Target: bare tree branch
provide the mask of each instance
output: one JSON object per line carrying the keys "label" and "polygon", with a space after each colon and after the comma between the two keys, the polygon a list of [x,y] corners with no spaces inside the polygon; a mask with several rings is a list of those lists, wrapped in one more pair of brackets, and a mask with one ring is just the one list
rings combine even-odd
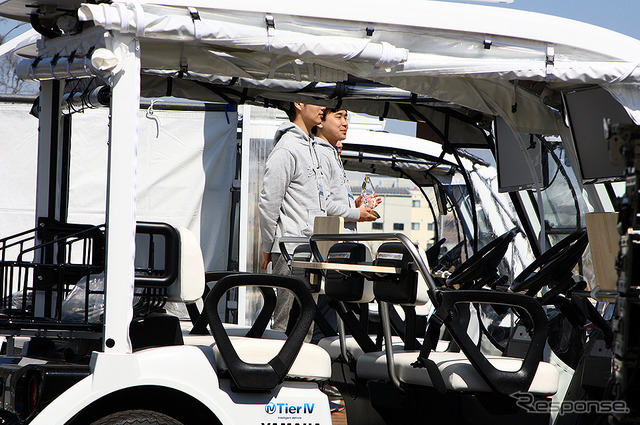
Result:
{"label": "bare tree branch", "polygon": [[[33,94],[37,92],[38,88],[36,84],[26,82],[19,79],[15,72],[17,64],[21,59],[13,54],[6,54],[0,58],[0,94]],[[11,39],[11,33],[24,27],[27,23],[15,23],[5,18],[0,18],[0,44]],[[5,26],[8,30],[4,30]]]}

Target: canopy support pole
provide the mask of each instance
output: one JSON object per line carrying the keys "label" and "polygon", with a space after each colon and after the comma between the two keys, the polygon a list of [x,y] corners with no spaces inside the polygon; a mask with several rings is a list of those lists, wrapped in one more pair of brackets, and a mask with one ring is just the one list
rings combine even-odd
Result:
{"label": "canopy support pole", "polygon": [[[39,225],[40,218],[47,218],[57,220],[63,223],[67,221],[69,161],[69,133],[64,131],[69,129],[68,124],[70,118],[63,118],[62,109],[62,101],[65,82],[58,80],[41,82],[39,102],[40,110],[38,115],[39,121],[38,145],[35,219],[34,228]],[[36,317],[53,317],[57,313],[54,308],[56,304],[56,294],[39,291],[34,292],[34,310]],[[55,254],[54,247],[47,247],[48,249],[36,251],[35,262],[53,263]]]}
{"label": "canopy support pole", "polygon": [[105,353],[116,354],[124,354],[132,352],[131,342],[129,336],[129,326],[133,316],[134,270],[136,218],[136,171],[138,136],[138,113],[140,101],[140,50],[137,38],[115,32],[112,48],[124,51],[120,71],[112,77],[112,92],[110,108],[110,127],[109,136],[106,219],[106,263],[105,308],[103,349]]}
{"label": "canopy support pole", "polygon": [[63,150],[63,131],[62,104],[64,85],[64,81],[52,80],[41,82],[39,123],[40,129],[38,137],[36,216],[36,226],[39,217],[46,217],[66,222],[66,209],[68,193],[63,193],[62,183],[64,179],[63,173],[70,171],[64,169],[62,161],[65,156]]}

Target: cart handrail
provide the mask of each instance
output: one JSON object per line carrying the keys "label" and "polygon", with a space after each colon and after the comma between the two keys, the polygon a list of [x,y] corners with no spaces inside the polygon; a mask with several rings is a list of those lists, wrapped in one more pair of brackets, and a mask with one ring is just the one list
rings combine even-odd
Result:
{"label": "cart handrail", "polygon": [[430,294],[438,289],[429,270],[429,266],[424,258],[420,255],[416,246],[405,234],[399,233],[352,233],[348,234],[314,234],[309,239],[310,246],[315,258],[320,262],[325,262],[317,246],[317,241],[343,241],[347,242],[368,241],[399,241],[405,246],[413,258],[429,287]]}
{"label": "cart handrail", "polygon": [[[23,264],[28,262],[23,261],[22,258],[25,253],[31,252],[43,248],[47,246],[51,246],[62,242],[66,245],[70,245],[74,243],[83,239],[81,236],[84,234],[97,230],[101,230],[105,228],[105,224],[100,224],[64,236],[55,238],[50,241],[39,244],[21,251],[16,260],[18,263]],[[74,238],[73,241],[69,239]]]}
{"label": "cart handrail", "polygon": [[[2,254],[0,258],[0,261],[6,261],[5,255],[8,248],[26,243],[28,241],[35,240],[35,233],[37,230],[37,228],[34,228],[0,239],[0,251]],[[21,239],[11,243],[8,243],[10,240],[18,238],[28,234],[33,233],[31,237],[25,239]]]}

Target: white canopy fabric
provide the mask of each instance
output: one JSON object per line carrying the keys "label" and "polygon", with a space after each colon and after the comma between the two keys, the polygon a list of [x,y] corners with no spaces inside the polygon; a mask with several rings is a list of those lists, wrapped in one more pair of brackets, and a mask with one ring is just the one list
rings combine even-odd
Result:
{"label": "white canopy fabric", "polygon": [[[156,40],[191,41],[215,46],[231,55],[259,52],[268,57],[272,55],[327,61],[332,66],[337,61],[346,62],[361,73],[368,70],[367,77],[392,77],[418,75],[492,77],[591,82],[638,81],[638,41],[604,29],[565,19],[527,12],[478,6],[426,1],[405,1],[390,9],[388,2],[350,1],[331,16],[332,11],[309,4],[280,1],[237,1],[220,8],[212,8],[209,2],[200,1],[180,2],[116,2],[110,5],[85,5],[80,8],[80,19],[93,21],[101,27]],[[270,68],[270,59],[261,62]],[[253,61],[260,62],[260,58],[252,54]],[[366,28],[373,30],[367,37]]]}
{"label": "white canopy fabric", "polygon": [[[90,21],[103,29],[135,34],[141,40],[143,73],[150,75],[183,76],[186,70],[190,79],[205,80],[221,76],[260,80],[265,78],[300,81],[343,81],[350,75],[379,82],[493,115],[508,113],[516,102],[519,110],[510,118],[520,131],[557,133],[557,116],[542,102],[546,94],[514,89],[514,80],[546,82],[549,88],[587,84],[613,85],[624,83],[630,96],[618,97],[630,109],[635,108],[632,98],[638,94],[637,85],[640,81],[640,41],[604,29],[573,21],[532,13],[485,6],[427,1],[405,1],[393,8],[382,2],[350,1],[334,11],[301,2],[272,1],[266,2],[239,0],[215,9],[210,2],[192,0],[188,2],[144,1],[81,5],[78,14],[81,20]],[[55,52],[44,42],[40,52],[53,57]],[[76,48],[76,54],[90,50]]]}
{"label": "white canopy fabric", "polygon": [[[561,18],[502,8],[421,0],[404,1],[390,9],[388,2],[353,0],[334,8],[320,8],[308,2],[237,0],[216,8],[205,0],[158,1],[130,1],[82,5],[77,13],[81,20],[94,23],[99,28],[76,36],[77,47],[65,36],[65,48],[57,38],[40,44],[40,62],[22,70],[26,78],[44,78],[37,69],[77,75],[74,70],[105,75],[118,70],[117,66],[96,71],[96,60],[84,64],[76,58],[91,51],[94,57],[102,47],[109,49],[109,33],[104,30],[135,34],[141,42],[142,72],[147,75],[187,78],[200,81],[210,81],[220,77],[237,77],[252,80],[276,79],[305,82],[346,80],[349,75],[390,85],[415,93],[455,104],[490,115],[508,115],[507,120],[521,132],[559,134],[560,117],[544,103],[546,97],[559,89],[591,84],[604,85],[637,118],[640,77],[640,41],[602,28]],[[541,89],[521,89],[517,82],[541,83]],[[73,52],[75,57],[70,66],[63,60]],[[48,59],[59,55],[53,66]]]}

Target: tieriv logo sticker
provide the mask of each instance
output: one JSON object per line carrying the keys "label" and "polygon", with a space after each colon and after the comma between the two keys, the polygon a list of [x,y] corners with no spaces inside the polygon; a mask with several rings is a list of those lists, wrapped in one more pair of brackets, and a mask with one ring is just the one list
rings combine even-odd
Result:
{"label": "tieriv logo sticker", "polygon": [[301,405],[296,405],[285,403],[275,403],[271,402],[265,405],[265,412],[268,414],[272,414],[276,413],[281,414],[312,414],[315,407],[315,403],[305,403]]}

